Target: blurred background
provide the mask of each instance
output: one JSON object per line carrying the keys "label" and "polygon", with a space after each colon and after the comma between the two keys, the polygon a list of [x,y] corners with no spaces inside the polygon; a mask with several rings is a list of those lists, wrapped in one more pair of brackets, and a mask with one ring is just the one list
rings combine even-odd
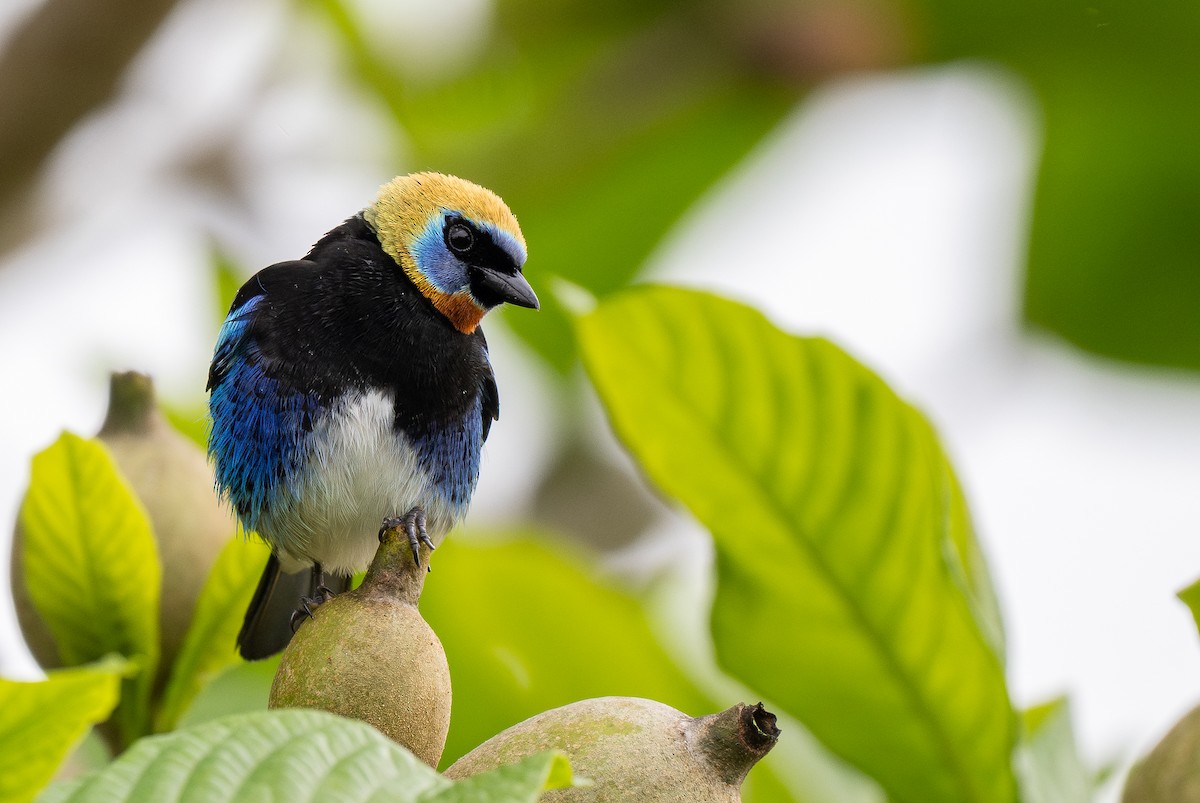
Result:
{"label": "blurred background", "polygon": [[[563,303],[583,290],[599,296],[639,280],[707,287],[758,306],[787,330],[836,339],[932,418],[960,470],[998,586],[1008,628],[1010,688],[1020,708],[1067,693],[1084,755],[1094,765],[1127,763],[1200,698],[1200,647],[1190,615],[1173,593],[1200,575],[1200,56],[1200,7],[1192,1],[968,4],[939,0],[781,0],[587,3],[520,0],[9,0],[0,14],[0,522],[14,520],[32,457],[64,428],[91,435],[102,419],[110,369],[149,371],[183,427],[202,433],[205,377],[217,328],[236,286],[265,264],[300,257],[321,234],[365,206],[390,176],[423,168],[456,173],[496,190],[517,213],[531,248],[526,273],[545,303],[542,312],[500,311],[486,325],[501,387],[503,418],[490,439],[470,529],[483,531],[532,522],[600,549],[615,576],[636,589],[673,572],[703,586],[711,555],[703,532],[649,495],[614,442],[578,366]],[[0,598],[0,673],[35,678],[5,595]],[[7,577],[8,528],[0,525],[0,568]]]}

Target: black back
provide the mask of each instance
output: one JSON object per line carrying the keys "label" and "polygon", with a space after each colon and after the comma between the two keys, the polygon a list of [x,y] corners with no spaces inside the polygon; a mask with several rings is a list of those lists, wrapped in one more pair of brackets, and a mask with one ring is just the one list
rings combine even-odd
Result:
{"label": "black back", "polygon": [[[257,360],[266,374],[297,392],[313,394],[327,403],[354,388],[390,390],[395,395],[396,426],[417,438],[443,425],[458,423],[481,396],[484,439],[498,415],[499,399],[481,327],[470,334],[460,332],[426,299],[382,247],[362,215],[350,219],[324,236],[303,260],[275,264],[259,272],[241,288],[231,307],[231,314],[256,296],[263,296],[255,306],[247,335],[257,344]],[[215,359],[208,380],[209,390],[221,382],[228,367]]]}

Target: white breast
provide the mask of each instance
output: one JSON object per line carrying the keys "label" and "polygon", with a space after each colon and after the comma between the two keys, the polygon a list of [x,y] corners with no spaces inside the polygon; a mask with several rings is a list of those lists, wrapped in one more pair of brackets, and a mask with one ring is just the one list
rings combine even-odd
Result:
{"label": "white breast", "polygon": [[315,424],[304,470],[291,504],[271,509],[260,521],[260,534],[278,551],[285,571],[294,571],[318,561],[324,570],[344,575],[367,567],[378,545],[377,533],[384,517],[401,516],[419,504],[426,512],[429,536],[437,544],[455,522],[453,513],[439,495],[431,492],[429,477],[418,465],[416,454],[402,434],[393,429],[394,411],[392,394],[377,390],[348,396]]}

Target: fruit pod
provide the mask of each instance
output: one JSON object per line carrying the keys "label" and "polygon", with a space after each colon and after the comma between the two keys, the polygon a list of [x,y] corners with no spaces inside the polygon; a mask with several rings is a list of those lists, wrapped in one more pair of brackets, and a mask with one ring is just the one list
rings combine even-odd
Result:
{"label": "fruit pod", "polygon": [[[221,548],[237,531],[232,515],[215,494],[213,473],[202,450],[171,426],[156,405],[153,384],[148,376],[134,372],[111,374],[108,411],[97,438],[105,444],[116,464],[147,511],[152,526],[164,578],[159,614],[160,660],[154,693],[160,693],[191,622],[197,598]],[[14,535],[11,569],[14,600],[20,627],[31,652],[44,669],[62,665],[53,636],[33,605],[25,585],[23,569],[23,536],[19,522]]]}
{"label": "fruit pod", "polygon": [[543,750],[561,749],[569,756],[575,776],[591,779],[592,785],[546,793],[541,800],[598,803],[636,800],[645,801],[687,800],[691,803],[728,803],[741,800],[740,787],[750,769],[775,746],[779,734],[775,716],[759,705],[739,704],[713,715],[693,719],[667,705],[639,698],[609,697],[578,702],[539,714],[500,733],[454,763],[444,774],[456,780],[484,772]]}
{"label": "fruit pod", "polygon": [[[445,745],[450,720],[451,690],[449,670],[442,644],[416,608],[427,571],[415,562],[407,539],[399,529],[388,529],[381,535],[381,543],[361,586],[316,607],[312,619],[301,625],[285,649],[270,692],[269,707],[310,707],[365,721],[436,769]],[[422,565],[427,565],[428,549],[422,548]]]}
{"label": "fruit pod", "polygon": [[1200,705],[1187,713],[1131,771],[1124,790],[1122,803],[1200,803]]}

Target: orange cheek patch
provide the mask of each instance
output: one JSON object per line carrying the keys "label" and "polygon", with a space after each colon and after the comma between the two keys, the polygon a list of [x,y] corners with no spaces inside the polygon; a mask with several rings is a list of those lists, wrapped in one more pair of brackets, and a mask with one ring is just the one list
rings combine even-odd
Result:
{"label": "orange cheek patch", "polygon": [[484,316],[486,311],[480,307],[466,291],[461,291],[449,294],[430,288],[426,293],[436,308],[461,332],[468,335],[474,331]]}

